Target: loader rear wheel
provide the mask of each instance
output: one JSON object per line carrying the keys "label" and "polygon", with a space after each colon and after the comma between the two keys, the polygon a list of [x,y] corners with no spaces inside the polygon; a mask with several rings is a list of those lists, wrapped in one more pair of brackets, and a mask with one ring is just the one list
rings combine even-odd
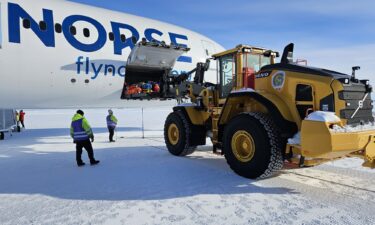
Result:
{"label": "loader rear wheel", "polygon": [[223,143],[223,148],[226,160],[232,170],[241,176],[252,179],[269,177],[276,171],[282,168],[283,164],[280,137],[277,128],[270,117],[261,113],[243,113],[231,120],[224,130]]}
{"label": "loader rear wheel", "polygon": [[192,154],[195,150],[197,146],[190,146],[191,125],[184,114],[180,111],[176,111],[171,113],[167,118],[165,124],[164,131],[164,135],[165,141],[168,151],[172,154],[176,156],[184,156]]}

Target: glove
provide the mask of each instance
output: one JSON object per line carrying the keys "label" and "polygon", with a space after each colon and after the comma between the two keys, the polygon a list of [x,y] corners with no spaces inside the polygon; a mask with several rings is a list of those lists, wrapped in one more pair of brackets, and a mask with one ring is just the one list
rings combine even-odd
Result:
{"label": "glove", "polygon": [[92,144],[94,141],[94,136],[92,136],[90,137]]}

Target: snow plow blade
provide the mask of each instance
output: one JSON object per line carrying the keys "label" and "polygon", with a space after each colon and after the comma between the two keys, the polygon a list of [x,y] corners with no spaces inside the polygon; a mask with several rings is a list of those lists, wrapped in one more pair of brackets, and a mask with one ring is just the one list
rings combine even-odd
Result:
{"label": "snow plow blade", "polygon": [[[310,159],[311,162],[317,162],[315,163],[309,163],[309,165],[318,164],[327,161],[340,158],[352,154],[364,158],[365,162],[363,166],[374,168],[375,166],[375,129],[347,129],[341,128],[343,123],[339,122],[333,123],[329,122],[311,121],[305,120],[302,122],[301,133],[301,145],[288,145],[287,153],[291,151],[294,153],[298,152],[303,158]],[[339,129],[334,129],[334,127],[339,127]]]}

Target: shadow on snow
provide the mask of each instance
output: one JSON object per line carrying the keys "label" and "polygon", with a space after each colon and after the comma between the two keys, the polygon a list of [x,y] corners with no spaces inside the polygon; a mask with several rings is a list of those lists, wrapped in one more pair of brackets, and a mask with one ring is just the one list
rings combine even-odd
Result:
{"label": "shadow on snow", "polygon": [[[117,147],[103,149],[95,148],[95,154],[97,159],[101,160],[101,164],[93,167],[88,165],[81,168],[75,167],[75,152],[55,152],[51,151],[44,154],[28,154],[25,150],[31,151],[26,147],[20,147],[16,149],[17,153],[14,157],[0,158],[0,194],[40,194],[65,199],[90,200],[107,200],[111,201],[130,200],[155,200],[168,199],[207,194],[213,194],[222,195],[251,193],[272,194],[279,194],[294,193],[292,189],[269,187],[259,187],[253,181],[238,176],[231,171],[224,159],[198,157],[194,155],[182,158],[173,156],[168,153],[162,143],[152,142],[155,146]],[[49,129],[51,136],[66,135],[67,129]],[[46,135],[42,130],[33,130],[25,133],[32,133],[30,136]],[[87,161],[87,155],[84,151],[83,158]],[[122,140],[126,146],[127,139]],[[74,149],[73,143],[69,148]]]}

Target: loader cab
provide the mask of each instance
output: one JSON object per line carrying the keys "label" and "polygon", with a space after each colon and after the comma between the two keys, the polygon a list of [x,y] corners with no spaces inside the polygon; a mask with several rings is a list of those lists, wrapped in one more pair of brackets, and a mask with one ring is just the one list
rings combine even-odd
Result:
{"label": "loader cab", "polygon": [[270,50],[249,46],[239,45],[235,48],[212,56],[217,60],[218,66],[218,74],[217,72],[218,78],[216,79],[220,82],[219,85],[220,99],[226,99],[233,90],[237,90],[247,88],[255,89],[255,81],[256,75],[262,67],[270,64],[274,64],[275,58],[279,56],[279,54]]}

